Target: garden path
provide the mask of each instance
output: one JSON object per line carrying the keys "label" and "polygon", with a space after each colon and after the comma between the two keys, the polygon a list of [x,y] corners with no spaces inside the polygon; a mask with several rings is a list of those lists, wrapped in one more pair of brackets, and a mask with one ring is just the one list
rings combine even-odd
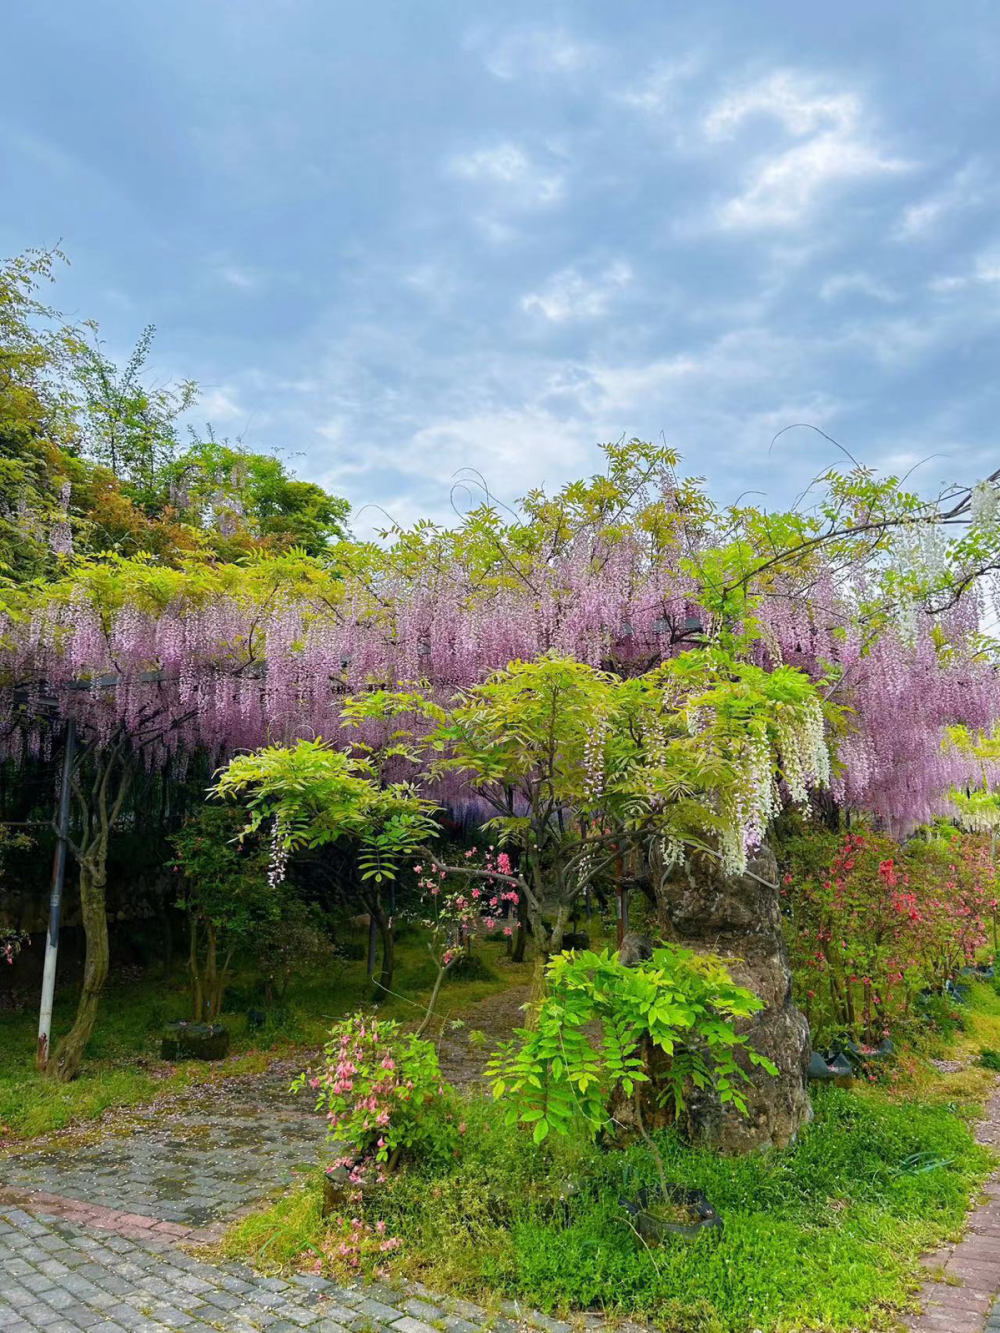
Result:
{"label": "garden path", "polygon": [[[276,1064],[267,1076],[222,1080],[116,1118],[101,1131],[68,1135],[0,1158],[0,1333],[295,1333],[302,1328],[317,1333],[475,1333],[488,1328],[505,1333],[527,1326],[545,1333],[569,1333],[566,1324],[509,1304],[489,1313],[465,1302],[440,1300],[413,1283],[404,1290],[377,1284],[339,1285],[309,1274],[283,1279],[263,1276],[242,1265],[211,1263],[187,1251],[215,1239],[224,1224],[293,1181],[298,1170],[313,1168],[323,1153],[324,1122],[306,1100],[288,1096],[289,1079],[301,1064]],[[447,1075],[467,1087],[480,1076],[487,1052],[520,1021],[519,1006],[527,996],[508,992],[472,1007],[459,1027],[447,1025],[442,1053]],[[469,1033],[486,1028],[487,1042],[469,1041]]]}
{"label": "garden path", "polygon": [[[959,1242],[944,1247],[924,1257],[927,1278],[919,1294],[924,1312],[910,1320],[906,1327],[916,1333],[1000,1333],[1000,1296],[996,1296],[1000,1283],[1000,1175],[998,1171],[984,1187],[985,1201],[971,1213],[964,1238]],[[985,1115],[976,1130],[977,1141],[996,1149],[1000,1148],[1000,1087],[999,1083],[987,1104]]]}

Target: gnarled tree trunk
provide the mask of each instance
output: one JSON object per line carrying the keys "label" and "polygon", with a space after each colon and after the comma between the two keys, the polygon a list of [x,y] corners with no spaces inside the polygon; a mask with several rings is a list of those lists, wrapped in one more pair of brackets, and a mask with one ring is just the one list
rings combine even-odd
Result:
{"label": "gnarled tree trunk", "polygon": [[806,1082],[810,1043],[807,1019],[792,1001],[790,965],[782,934],[776,864],[773,854],[766,847],[750,862],[746,876],[725,875],[718,860],[696,853],[660,883],[655,894],[663,938],[699,952],[717,954],[726,960],[734,980],[761,997],[765,1008],[737,1026],[752,1049],[768,1057],[780,1070],[776,1077],[739,1060],[751,1078],[742,1088],[748,1106],[745,1116],[707,1093],[693,1096],[687,1112],[689,1137],[735,1154],[788,1144],[812,1115]]}
{"label": "gnarled tree trunk", "polygon": [[46,1064],[46,1072],[63,1081],[71,1080],[78,1073],[85,1047],[94,1028],[100,1000],[107,978],[109,967],[109,946],[106,907],[105,858],[101,857],[98,861],[81,861],[79,882],[82,920],[86,943],[85,963],[82,989],[73,1026],[59,1042]]}
{"label": "gnarled tree trunk", "polygon": [[93,781],[89,793],[84,786],[80,764],[75,770],[71,784],[80,822],[79,840],[68,839],[80,869],[81,916],[86,940],[86,951],[83,984],[73,1025],[49,1056],[45,1068],[46,1073],[63,1081],[71,1080],[79,1071],[86,1045],[94,1028],[101,996],[107,979],[109,967],[109,946],[106,907],[106,872],[109,835],[117,820],[131,782],[133,762],[126,752],[124,738],[119,737],[118,742],[106,745],[90,744],[83,756],[92,766]]}

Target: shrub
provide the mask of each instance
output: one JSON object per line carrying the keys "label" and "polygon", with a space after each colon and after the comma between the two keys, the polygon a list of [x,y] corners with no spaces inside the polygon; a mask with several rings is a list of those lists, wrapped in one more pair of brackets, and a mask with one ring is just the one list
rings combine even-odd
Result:
{"label": "shrub", "polygon": [[334,1165],[349,1166],[359,1180],[371,1163],[385,1174],[394,1169],[403,1152],[434,1156],[454,1151],[460,1131],[454,1120],[452,1090],[443,1081],[433,1043],[403,1032],[399,1023],[358,1013],[335,1026],[326,1047],[326,1067],[320,1075],[302,1074],[293,1086],[297,1091],[307,1086],[317,1093],[317,1109],[326,1111],[329,1137],[346,1150]]}
{"label": "shrub", "polygon": [[978,1061],[979,1065],[987,1069],[1000,1072],[1000,1052],[990,1048],[983,1048],[980,1052]]}
{"label": "shrub", "polygon": [[993,875],[985,840],[970,835],[911,842],[905,850],[885,836],[864,832],[839,837],[810,835],[792,840],[787,847],[789,863],[782,890],[797,991],[817,1039],[822,1043],[838,1032],[849,1034],[857,1043],[877,1045],[890,1030],[913,1014],[921,992],[929,988],[939,990],[986,942],[985,917],[993,905]]}
{"label": "shrub", "polygon": [[547,966],[547,992],[539,1008],[535,1029],[518,1031],[519,1044],[502,1046],[486,1068],[496,1097],[508,1100],[507,1123],[524,1122],[532,1127],[534,1142],[541,1142],[551,1130],[565,1134],[574,1122],[581,1122],[593,1136],[610,1123],[609,1102],[618,1089],[631,1099],[640,1084],[650,1083],[645,1056],[652,1047],[662,1058],[657,1061],[656,1100],[670,1104],[676,1114],[683,1109],[688,1086],[714,1087],[721,1101],[746,1109],[738,1084],[747,1077],[734,1058],[736,1048],[743,1048],[751,1063],[777,1073],[770,1061],[745,1047],[746,1038],[735,1035],[732,1019],[746,1016],[764,1007],[758,997],[733,983],[721,961],[675,947],[656,948],[648,965],[625,967],[615,953],[586,951],[555,956]]}

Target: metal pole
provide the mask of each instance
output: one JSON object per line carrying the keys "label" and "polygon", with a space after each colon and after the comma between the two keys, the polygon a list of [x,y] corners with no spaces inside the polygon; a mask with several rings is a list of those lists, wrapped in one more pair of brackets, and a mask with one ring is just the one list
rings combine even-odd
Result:
{"label": "metal pole", "polygon": [[75,754],[75,722],[71,719],[67,721],[60,788],[56,846],[53,861],[49,922],[45,953],[36,1058],[37,1067],[44,1069],[48,1060],[58,951],[62,894],[66,866],[70,795],[70,786]]}

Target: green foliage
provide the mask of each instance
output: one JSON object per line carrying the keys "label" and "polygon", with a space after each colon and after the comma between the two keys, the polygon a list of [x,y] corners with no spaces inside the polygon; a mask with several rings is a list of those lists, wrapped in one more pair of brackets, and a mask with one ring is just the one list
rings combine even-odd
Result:
{"label": "green foliage", "polygon": [[267,882],[268,855],[257,840],[242,841],[244,821],[241,812],[230,807],[204,805],[171,839],[176,857],[175,869],[182,877],[180,905],[203,920],[209,922],[232,942],[248,940],[259,926],[279,921],[282,912],[283,895]]}
{"label": "green foliage", "polygon": [[89,457],[109,470],[113,475],[129,483],[136,499],[149,503],[155,502],[160,475],[177,450],[177,419],[197,400],[196,384],[187,380],[176,387],[149,388],[142,379],[156,329],[151,324],[144,329],[124,368],[119,368],[104,352],[96,324],[91,321],[85,326],[91,337],[81,339],[74,361],[74,374],[82,396],[83,446]]}
{"label": "green foliage", "polygon": [[[568,863],[578,872],[583,842],[595,848],[653,837],[660,845],[720,847],[725,861],[738,869],[745,864],[744,836],[749,819],[765,825],[777,808],[772,793],[775,778],[785,781],[795,799],[804,800],[807,777],[821,781],[828,771],[823,709],[816,684],[800,671],[782,665],[771,672],[738,660],[721,648],[686,651],[643,675],[625,680],[568,658],[546,656],[532,662],[515,662],[462,694],[440,718],[430,746],[442,755],[434,770],[459,772],[498,810],[493,826],[530,854],[558,840],[566,846],[550,848],[564,876]],[[557,809],[572,814],[572,820],[554,830],[551,815]],[[513,809],[512,791],[528,804],[528,815]],[[587,826],[596,823],[607,831],[596,836]]]}
{"label": "green foliage", "polygon": [[[216,1015],[232,1033],[232,1057],[220,1066],[193,1062],[180,1064],[171,1072],[158,1064],[163,1023],[191,1016],[185,970],[109,987],[102,1020],[89,1041],[81,1074],[68,1085],[52,1080],[35,1068],[38,1011],[33,996],[22,1012],[0,1011],[0,1139],[22,1139],[93,1119],[109,1108],[130,1106],[213,1079],[260,1072],[272,1059],[319,1048],[328,1036],[331,1019],[370,1003],[371,989],[361,948],[358,959],[335,968],[296,967],[284,998],[284,1018],[268,1021],[262,1030],[248,1027],[245,1010],[261,1003],[259,972],[255,964],[248,970],[234,969],[223,1012]],[[399,992],[408,999],[380,996],[377,1015],[412,1020],[415,1004],[424,1004],[435,979],[422,938],[398,941],[396,974]],[[463,985],[462,1004],[473,1004],[511,983],[509,973],[504,981],[494,975]],[[57,989],[54,1026],[65,1027],[70,1024],[78,996],[68,984]]]}
{"label": "green foliage", "polygon": [[[725,1220],[724,1232],[649,1248],[640,1243],[618,1201],[657,1179],[655,1156],[642,1144],[609,1153],[575,1137],[551,1139],[536,1149],[478,1099],[468,1102],[460,1156],[445,1162],[417,1162],[371,1196],[365,1207],[366,1224],[385,1223],[387,1234],[401,1238],[400,1265],[432,1287],[487,1301],[499,1294],[551,1312],[591,1307],[612,1316],[650,1319],[661,1327],[737,1333],[813,1328],[848,1333],[886,1326],[890,1312],[908,1308],[922,1252],[960,1226],[971,1194],[991,1169],[988,1151],[976,1146],[967,1123],[950,1106],[892,1102],[875,1092],[860,1096],[830,1088],[816,1098],[816,1118],[790,1149],[736,1159],[686,1147],[671,1132],[656,1136],[671,1182],[703,1189]],[[292,1240],[259,1217],[254,1244],[229,1242],[228,1256],[255,1258],[271,1234],[285,1261],[296,1262]],[[323,1232],[301,1224],[296,1239],[321,1246]],[[305,1205],[278,1204],[287,1223]],[[934,1169],[913,1171],[915,1157]],[[300,1257],[312,1263],[311,1248]]]}
{"label": "green foliage", "polygon": [[248,538],[265,546],[294,547],[312,558],[325,554],[331,542],[346,536],[347,501],[331,495],[315,484],[294,479],[277,456],[255,453],[211,437],[196,443],[169,460],[159,480],[160,502],[173,504],[184,521],[204,530],[224,528],[231,534],[227,542],[225,533],[219,530],[211,539],[219,554],[231,559],[244,552]]}
{"label": "green foliage", "polygon": [[235,757],[222,772],[213,790],[219,796],[245,798],[249,813],[248,832],[256,832],[266,819],[274,819],[275,839],[284,849],[314,848],[343,839],[356,843],[361,877],[379,884],[395,878],[401,862],[439,831],[432,814],[437,805],[418,796],[411,786],[402,782],[384,785],[376,780],[371,762],[318,741],[300,741],[291,749],[275,746]]}
{"label": "green foliage", "polygon": [[713,1088],[722,1102],[746,1109],[738,1084],[747,1077],[734,1060],[735,1049],[743,1048],[752,1063],[778,1073],[768,1060],[745,1047],[746,1039],[735,1034],[732,1019],[748,1016],[763,1007],[760,999],[734,984],[721,961],[675,947],[662,947],[641,967],[625,967],[610,951],[567,953],[552,958],[546,970],[547,988],[532,1029],[518,1031],[519,1043],[506,1046],[493,1056],[487,1070],[495,1098],[508,1100],[507,1123],[529,1124],[536,1145],[552,1131],[563,1135],[580,1122],[593,1137],[611,1124],[610,1101],[618,1089],[630,1099],[640,1084],[651,1082],[645,1060],[651,1048],[667,1057],[665,1070],[657,1069],[656,1092],[661,1103],[669,1103],[677,1116],[683,1111],[688,1087]]}
{"label": "green foliage", "polygon": [[1000,1052],[991,1048],[983,1048],[979,1054],[978,1062],[981,1067],[994,1071],[1000,1071]]}

